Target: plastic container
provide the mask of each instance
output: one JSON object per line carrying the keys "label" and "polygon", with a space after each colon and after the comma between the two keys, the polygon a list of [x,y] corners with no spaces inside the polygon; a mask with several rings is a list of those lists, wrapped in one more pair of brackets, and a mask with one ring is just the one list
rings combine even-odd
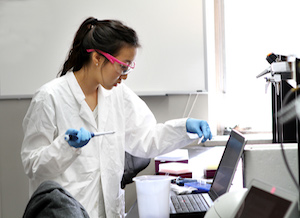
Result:
{"label": "plastic container", "polygon": [[132,179],[135,181],[137,194],[137,199],[139,215],[140,218],[168,218],[170,215],[169,197],[170,193],[170,181],[176,177],[157,175],[145,175],[143,176],[139,176]]}

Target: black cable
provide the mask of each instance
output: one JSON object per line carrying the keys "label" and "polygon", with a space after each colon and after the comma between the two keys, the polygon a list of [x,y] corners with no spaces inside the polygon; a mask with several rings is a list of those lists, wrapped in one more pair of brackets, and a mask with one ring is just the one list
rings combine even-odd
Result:
{"label": "black cable", "polygon": [[294,175],[293,172],[292,172],[287,160],[283,145],[282,141],[280,144],[281,146],[281,150],[284,162],[291,177],[299,193],[299,190],[300,192],[299,185],[296,180]]}
{"label": "black cable", "polygon": [[286,105],[287,102],[292,94],[296,93],[296,91],[297,91],[300,89],[300,85],[299,85],[295,88],[291,88],[286,95],[283,100],[282,107]]}
{"label": "black cable", "polygon": [[[283,158],[284,162],[289,173],[295,185],[298,190],[299,193],[299,190],[300,192],[299,185],[296,180],[294,175],[293,172],[292,172],[287,159],[283,145],[283,136],[280,144],[281,146],[281,151]],[[290,89],[288,93],[286,95],[284,99],[283,98],[282,109],[286,104],[286,103],[291,95],[292,95],[294,92],[295,94],[298,89],[299,91],[300,85],[299,85],[295,88]],[[283,124],[281,124],[282,129],[283,131]],[[299,147],[298,148],[299,150]]]}

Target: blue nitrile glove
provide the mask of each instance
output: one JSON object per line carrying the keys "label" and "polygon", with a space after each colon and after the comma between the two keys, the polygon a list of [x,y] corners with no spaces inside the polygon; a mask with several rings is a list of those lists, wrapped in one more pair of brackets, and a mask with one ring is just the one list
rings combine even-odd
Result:
{"label": "blue nitrile glove", "polygon": [[186,126],[187,132],[192,133],[197,133],[200,139],[203,135],[203,138],[201,142],[204,143],[207,139],[211,140],[212,139],[212,135],[210,129],[210,128],[207,122],[203,120],[201,120],[189,118],[188,120],[187,118]]}
{"label": "blue nitrile glove", "polygon": [[68,129],[65,134],[70,136],[69,140],[68,141],[69,145],[73,147],[78,148],[85,146],[89,141],[91,138],[91,133],[85,129],[83,128],[82,127],[79,131],[75,129]]}

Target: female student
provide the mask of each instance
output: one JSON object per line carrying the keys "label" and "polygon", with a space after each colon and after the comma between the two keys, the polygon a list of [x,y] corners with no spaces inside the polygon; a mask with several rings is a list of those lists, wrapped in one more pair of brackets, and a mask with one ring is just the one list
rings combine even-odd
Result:
{"label": "female student", "polygon": [[[23,122],[24,136],[21,154],[25,172],[30,180],[30,193],[32,194],[43,181],[52,180],[58,183],[83,205],[91,217],[124,217],[124,193],[120,187],[124,166],[124,156],[126,151],[135,156],[150,158],[190,144],[193,140],[189,138],[187,132],[196,133],[203,138],[203,142],[212,137],[207,121],[192,119],[178,119],[158,124],[151,112],[144,102],[125,85],[120,82],[127,79],[129,72],[134,69],[135,65],[134,61],[139,44],[136,32],[132,29],[115,20],[100,20],[90,17],[83,22],[76,33],[71,49],[59,77],[42,86],[35,94]],[[90,132],[105,132],[113,131],[116,133],[92,138]],[[71,140],[65,141],[65,134],[75,136]]]}

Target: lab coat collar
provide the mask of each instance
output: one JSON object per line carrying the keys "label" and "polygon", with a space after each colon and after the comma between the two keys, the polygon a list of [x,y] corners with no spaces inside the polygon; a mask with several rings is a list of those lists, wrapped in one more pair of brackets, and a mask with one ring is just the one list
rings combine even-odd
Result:
{"label": "lab coat collar", "polygon": [[[74,97],[80,106],[79,116],[83,119],[85,120],[93,126],[94,130],[89,130],[92,131],[96,131],[97,129],[97,125],[92,112],[85,100],[85,96],[80,86],[77,81],[75,76],[73,72],[70,72],[65,75],[72,93]],[[98,93],[99,95],[99,90]]]}
{"label": "lab coat collar", "polygon": [[99,85],[98,92],[99,95],[99,91],[100,91],[103,97],[107,97],[111,95],[113,91],[112,90],[108,90],[103,87],[104,86]]}
{"label": "lab coat collar", "polygon": [[107,90],[100,85],[99,84],[98,91],[98,131],[106,131],[105,128],[109,113],[109,109],[111,106],[111,100],[110,96],[112,92],[111,90]]}
{"label": "lab coat collar", "polygon": [[79,85],[73,72],[69,72],[65,75],[66,77],[66,79],[73,94],[78,103],[81,104],[85,101],[85,96],[80,86]]}
{"label": "lab coat collar", "polygon": [[[81,88],[78,83],[76,78],[73,72],[69,72],[65,75],[68,82],[71,90],[75,97],[78,102],[80,103],[83,101],[85,101],[85,96]],[[98,97],[100,92],[103,97],[107,97],[111,95],[112,94],[112,90],[108,90],[103,87],[100,85],[99,84],[98,93]]]}

